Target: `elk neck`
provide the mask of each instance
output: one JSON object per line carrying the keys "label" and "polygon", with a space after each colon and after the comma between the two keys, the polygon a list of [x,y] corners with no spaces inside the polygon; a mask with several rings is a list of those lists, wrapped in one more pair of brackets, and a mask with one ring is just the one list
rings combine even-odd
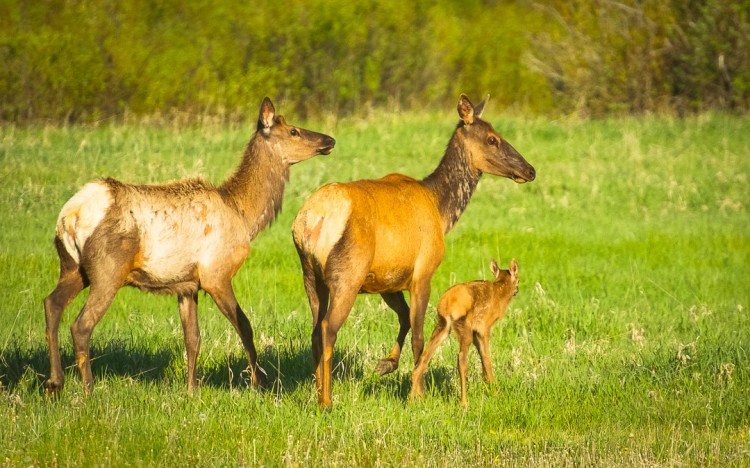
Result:
{"label": "elk neck", "polygon": [[469,203],[481,176],[481,172],[472,168],[469,163],[469,155],[455,132],[452,137],[441,161],[435,170],[422,181],[423,185],[434,194],[438,204],[438,210],[442,219],[445,234],[449,232],[454,226]]}
{"label": "elk neck", "polygon": [[289,166],[283,162],[281,155],[275,153],[271,144],[259,134],[255,134],[248,144],[239,167],[217,190],[227,204],[236,210],[243,217],[248,228],[251,239],[255,238],[257,234],[272,222],[281,210],[284,188],[289,176]]}

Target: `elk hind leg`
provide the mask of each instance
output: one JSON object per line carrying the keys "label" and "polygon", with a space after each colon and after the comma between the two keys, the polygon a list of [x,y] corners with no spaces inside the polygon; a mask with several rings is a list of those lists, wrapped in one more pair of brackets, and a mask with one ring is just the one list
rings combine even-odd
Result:
{"label": "elk hind leg", "polygon": [[262,388],[266,386],[267,378],[265,371],[258,365],[257,358],[257,354],[253,340],[253,333],[251,325],[247,317],[240,307],[233,291],[230,283],[222,287],[212,288],[204,287],[221,311],[233,326],[239,335],[245,349],[251,374],[252,383],[254,388]]}
{"label": "elk hind leg", "polygon": [[93,379],[90,356],[90,339],[94,328],[104,315],[111,304],[120,285],[94,283],[91,287],[89,295],[80,313],[71,326],[71,333],[74,345],[75,357],[81,376],[84,392],[90,394],[93,390]]}
{"label": "elk hind leg", "polygon": [[60,261],[60,276],[57,286],[44,300],[46,328],[46,340],[48,344],[50,363],[50,377],[45,383],[45,387],[48,394],[57,394],[62,390],[64,383],[64,375],[61,362],[59,343],[59,324],[64,310],[77,295],[88,285],[81,271],[80,267],[61,246],[58,239],[56,239]]}
{"label": "elk hind leg", "polygon": [[460,377],[461,393],[460,405],[464,408],[468,407],[466,382],[468,367],[468,354],[471,341],[471,333],[460,333],[460,342],[458,358],[458,368]]}
{"label": "elk hind leg", "polygon": [[487,383],[493,383],[495,379],[492,367],[492,361],[489,340],[489,333],[482,333],[475,331],[473,334],[473,338],[474,344],[480,356],[483,372],[483,380]]}
{"label": "elk hind leg", "polygon": [[414,400],[423,396],[424,392],[424,376],[431,358],[443,342],[449,335],[451,327],[450,323],[445,317],[439,316],[437,324],[431,336],[427,346],[414,369],[412,376],[412,387],[410,395],[410,399]]}
{"label": "elk hind leg", "polygon": [[332,380],[332,366],[334,347],[337,338],[337,334],[349,314],[357,296],[357,291],[339,290],[331,289],[330,305],[325,315],[320,321],[320,331],[322,355],[315,375],[321,375],[321,381],[318,385],[319,393],[319,405],[322,410],[330,410],[332,406],[331,394]]}
{"label": "elk hind leg", "polygon": [[381,296],[389,307],[396,312],[399,322],[399,330],[394,348],[388,356],[378,361],[375,368],[375,372],[379,375],[384,375],[395,371],[398,367],[401,353],[406,336],[410,329],[411,325],[409,315],[410,309],[404,298],[403,292],[397,292],[393,293],[383,293]]}

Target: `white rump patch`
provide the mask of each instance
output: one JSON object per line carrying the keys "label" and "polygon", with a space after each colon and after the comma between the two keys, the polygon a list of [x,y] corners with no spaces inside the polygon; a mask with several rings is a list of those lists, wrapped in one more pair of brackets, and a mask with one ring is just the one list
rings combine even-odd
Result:
{"label": "white rump patch", "polygon": [[100,182],[89,182],[63,206],[58,218],[56,228],[56,235],[61,239],[66,250],[76,262],[80,264],[80,255],[87,240],[104,217],[112,202],[112,198],[108,186]]}
{"label": "white rump patch", "polygon": [[293,226],[293,234],[298,245],[302,245],[307,252],[313,254],[324,268],[331,250],[343,234],[351,214],[351,202],[346,193],[336,189],[336,185],[332,184],[318,191],[307,201],[298,214]]}

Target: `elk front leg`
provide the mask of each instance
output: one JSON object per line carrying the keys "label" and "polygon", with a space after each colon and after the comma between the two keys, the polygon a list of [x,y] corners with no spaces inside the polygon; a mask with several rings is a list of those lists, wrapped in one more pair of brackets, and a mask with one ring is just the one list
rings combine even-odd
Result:
{"label": "elk front leg", "polygon": [[189,295],[183,295],[178,297],[178,306],[184,334],[184,339],[187,358],[187,390],[189,395],[192,395],[197,388],[197,379],[196,375],[197,357],[199,353],[201,340],[197,316],[197,305],[198,297],[197,292]]}
{"label": "elk front leg", "polygon": [[401,353],[406,337],[411,327],[410,318],[410,309],[404,298],[403,292],[397,292],[395,293],[383,293],[381,296],[389,307],[397,313],[399,324],[399,331],[397,337],[396,343],[390,354],[385,358],[378,361],[375,368],[375,372],[379,375],[384,375],[395,371],[398,367]]}
{"label": "elk front leg", "polygon": [[410,313],[410,323],[412,334],[412,348],[415,366],[418,363],[424,347],[424,321],[426,309],[428,304],[431,290],[430,281],[431,277],[418,283],[410,290],[410,300],[411,304]]}
{"label": "elk front leg", "polygon": [[246,352],[248,361],[248,366],[251,372],[252,385],[256,388],[262,388],[266,386],[267,379],[265,371],[258,365],[257,358],[257,354],[253,340],[253,333],[251,325],[247,317],[240,307],[230,284],[222,287],[214,288],[204,288],[210,295],[221,311],[234,327],[240,337]]}
{"label": "elk front leg", "polygon": [[483,372],[483,380],[487,383],[493,383],[495,379],[492,367],[491,351],[489,341],[489,333],[483,333],[474,331],[473,338],[474,344],[480,356]]}
{"label": "elk front leg", "polygon": [[414,369],[412,376],[412,387],[409,399],[413,400],[422,397],[424,393],[424,376],[431,358],[445,339],[449,336],[450,330],[450,325],[445,318],[441,316],[433,332],[426,348]]}

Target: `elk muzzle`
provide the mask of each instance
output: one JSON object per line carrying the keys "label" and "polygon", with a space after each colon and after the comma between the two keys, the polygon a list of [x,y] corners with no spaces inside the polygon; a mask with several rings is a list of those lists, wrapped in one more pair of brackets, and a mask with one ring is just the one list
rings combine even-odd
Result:
{"label": "elk muzzle", "polygon": [[534,180],[536,176],[536,172],[533,166],[526,161],[520,153],[511,145],[507,141],[503,140],[500,146],[501,151],[503,156],[499,162],[493,161],[493,165],[502,172],[509,178],[520,184]]}
{"label": "elk muzzle", "polygon": [[336,143],[335,139],[329,136],[325,136],[323,140],[323,147],[317,149],[317,153],[321,155],[327,155],[331,153]]}

